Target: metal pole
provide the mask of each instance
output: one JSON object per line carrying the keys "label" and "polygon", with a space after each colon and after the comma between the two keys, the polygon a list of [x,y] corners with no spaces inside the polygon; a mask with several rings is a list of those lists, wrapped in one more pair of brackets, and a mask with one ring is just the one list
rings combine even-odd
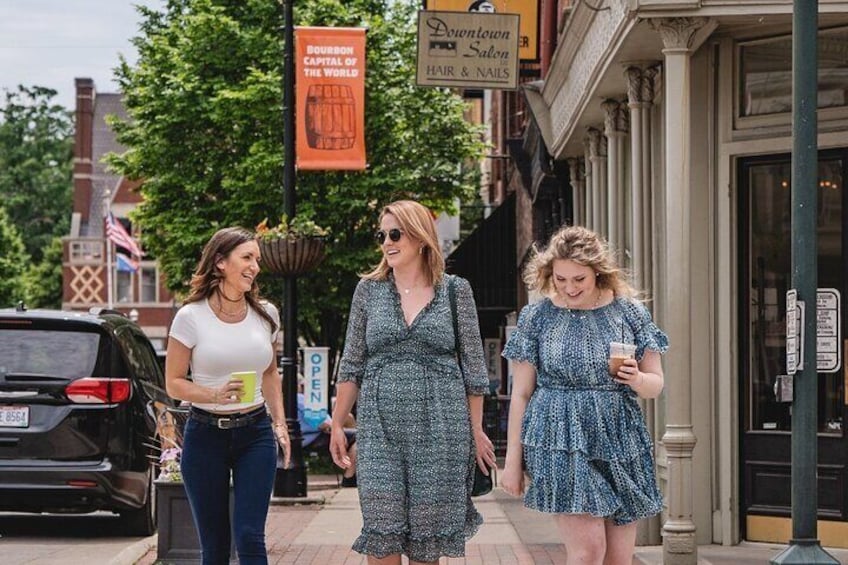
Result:
{"label": "metal pole", "polygon": [[791,204],[792,244],[791,248],[792,286],[797,292],[797,300],[806,302],[806,310],[803,322],[803,367],[794,374],[793,391],[791,453],[791,494],[793,535],[788,548],[771,561],[776,564],[829,564],[838,562],[821,548],[817,536],[817,393],[818,382],[816,341],[817,245],[817,201],[818,193],[817,172],[818,166],[817,143],[817,0],[793,0],[793,118],[792,122],[793,136]]}
{"label": "metal pole", "polygon": [[107,309],[113,309],[114,305],[113,291],[114,287],[113,274],[113,260],[112,251],[113,245],[107,234],[106,222],[108,222],[111,208],[111,190],[105,189],[103,197],[104,217],[104,238],[107,263],[106,267],[107,281]]}
{"label": "metal pole", "polygon": [[[284,277],[283,321],[284,346],[281,361],[283,373],[283,395],[291,446],[291,466],[286,469],[278,467],[274,487],[274,495],[286,497],[305,497],[307,493],[307,480],[303,456],[302,435],[298,419],[297,402],[297,292],[295,277]],[[283,0],[284,50],[283,94],[284,114],[284,210],[290,221],[295,216],[296,210],[295,188],[296,184],[295,157],[295,146],[294,47],[293,0]]]}

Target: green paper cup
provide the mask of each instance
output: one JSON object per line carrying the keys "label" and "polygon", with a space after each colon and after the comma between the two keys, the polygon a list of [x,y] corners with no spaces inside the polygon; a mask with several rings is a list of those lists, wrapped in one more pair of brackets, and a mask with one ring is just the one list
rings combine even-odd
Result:
{"label": "green paper cup", "polygon": [[256,394],[256,381],[257,375],[255,371],[247,371],[243,372],[235,372],[231,374],[231,380],[241,381],[243,386],[243,391],[240,398],[240,402],[245,403],[250,403],[254,402]]}

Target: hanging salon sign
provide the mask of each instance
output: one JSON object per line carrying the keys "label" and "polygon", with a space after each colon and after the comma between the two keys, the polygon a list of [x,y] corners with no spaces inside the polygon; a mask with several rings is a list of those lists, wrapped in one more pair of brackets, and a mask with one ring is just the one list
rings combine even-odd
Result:
{"label": "hanging salon sign", "polygon": [[539,0],[425,0],[425,10],[444,11],[473,12],[516,13],[520,15],[519,54],[522,62],[538,62],[539,15],[540,5]]}
{"label": "hanging salon sign", "polygon": [[484,89],[516,89],[518,85],[519,55],[519,15],[513,14],[448,12],[444,11],[420,11],[418,21],[418,56],[416,82],[419,86],[439,86]]}

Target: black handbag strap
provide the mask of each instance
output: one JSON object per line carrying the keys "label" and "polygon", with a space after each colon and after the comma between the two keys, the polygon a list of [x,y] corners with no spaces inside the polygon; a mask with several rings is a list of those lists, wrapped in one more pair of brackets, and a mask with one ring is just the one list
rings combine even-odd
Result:
{"label": "black handbag strap", "polygon": [[447,290],[448,290],[453,327],[455,339],[455,351],[459,365],[460,371],[462,371],[462,357],[460,353],[460,344],[458,328],[458,322],[456,296],[454,283],[455,277],[451,275],[445,275],[448,277],[447,282]]}
{"label": "black handbag strap", "polygon": [[[460,351],[460,345],[455,287],[454,283],[456,277],[447,274],[447,287],[449,298],[455,338],[455,351],[460,370],[462,373],[462,357]],[[489,493],[493,489],[492,471],[490,470],[489,475],[484,475],[475,461],[474,466],[474,478],[471,496],[481,496]]]}

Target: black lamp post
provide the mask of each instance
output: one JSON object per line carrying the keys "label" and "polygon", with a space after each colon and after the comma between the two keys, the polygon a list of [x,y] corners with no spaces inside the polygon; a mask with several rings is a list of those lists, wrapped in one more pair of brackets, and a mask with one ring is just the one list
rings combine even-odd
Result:
{"label": "black lamp post", "polygon": [[[274,487],[274,495],[286,497],[305,497],[307,493],[307,480],[303,456],[302,435],[298,419],[297,402],[297,299],[296,276],[288,275],[284,277],[283,318],[284,348],[280,363],[282,367],[284,403],[290,440],[291,462],[288,468],[278,467]],[[290,219],[294,218],[296,210],[295,193],[296,178],[295,163],[295,130],[294,65],[293,0],[283,0],[284,52],[283,93],[284,121],[284,167],[283,174],[285,215]]]}

